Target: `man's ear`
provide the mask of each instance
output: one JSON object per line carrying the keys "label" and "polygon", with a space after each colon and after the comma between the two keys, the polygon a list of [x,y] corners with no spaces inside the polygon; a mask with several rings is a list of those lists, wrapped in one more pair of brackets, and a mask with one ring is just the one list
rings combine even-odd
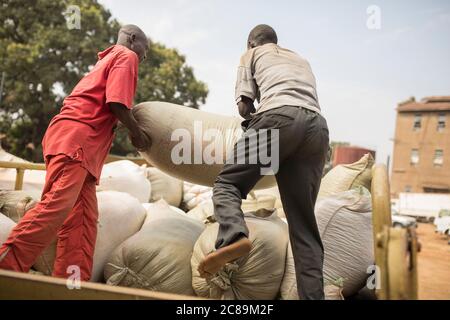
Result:
{"label": "man's ear", "polygon": [[129,34],[129,38],[128,38],[130,43],[134,43],[136,39],[136,36],[133,32],[130,36]]}

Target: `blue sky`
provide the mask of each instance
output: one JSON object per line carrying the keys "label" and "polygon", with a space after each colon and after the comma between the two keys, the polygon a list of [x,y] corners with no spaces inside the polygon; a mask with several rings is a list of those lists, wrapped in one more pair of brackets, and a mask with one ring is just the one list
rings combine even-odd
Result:
{"label": "blue sky", "polygon": [[[237,64],[245,48],[247,35],[251,28],[260,23],[270,24],[277,31],[280,45],[295,51],[309,60],[317,79],[319,98],[323,112],[329,123],[331,140],[346,141],[356,145],[376,149],[378,161],[385,162],[388,155],[392,154],[392,139],[395,128],[395,110],[397,103],[413,96],[419,99],[431,95],[450,95],[450,1],[442,0],[419,1],[407,0],[374,1],[354,0],[333,1],[319,0],[314,1],[284,0],[272,1],[240,0],[219,1],[209,0],[126,0],[100,0],[120,22],[138,24],[152,39],[176,48],[186,56],[197,77],[208,84],[210,92],[207,102],[201,109],[227,115],[238,115],[233,98]],[[381,30],[369,30],[366,23],[369,17],[366,11],[370,5],[379,6],[381,14]]]}

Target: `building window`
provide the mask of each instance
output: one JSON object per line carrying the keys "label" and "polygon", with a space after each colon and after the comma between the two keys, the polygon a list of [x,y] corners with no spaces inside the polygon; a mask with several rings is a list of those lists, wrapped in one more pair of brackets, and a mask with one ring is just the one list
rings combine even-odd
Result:
{"label": "building window", "polygon": [[443,132],[445,128],[446,124],[446,118],[445,114],[441,114],[443,113],[439,114],[438,119],[438,123],[437,128],[438,132]]}
{"label": "building window", "polygon": [[422,120],[421,114],[415,114],[414,120],[414,124],[413,129],[415,131],[419,130],[421,127],[421,118]]}
{"label": "building window", "polygon": [[440,167],[442,166],[444,161],[443,154],[443,150],[439,149],[437,150],[435,150],[434,159],[433,163],[435,167]]}
{"label": "building window", "polygon": [[411,153],[411,157],[410,160],[411,165],[415,165],[419,164],[419,150],[417,149],[412,149]]}
{"label": "building window", "polygon": [[410,193],[412,191],[412,187],[408,185],[406,186],[405,187],[405,191],[406,193]]}

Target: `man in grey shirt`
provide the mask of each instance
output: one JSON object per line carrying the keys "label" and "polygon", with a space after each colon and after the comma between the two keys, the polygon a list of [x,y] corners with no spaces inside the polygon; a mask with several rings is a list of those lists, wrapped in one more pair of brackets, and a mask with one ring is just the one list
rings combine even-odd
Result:
{"label": "man in grey shirt", "polygon": [[[251,249],[251,243],[248,238],[249,234],[241,207],[242,201],[261,178],[264,173],[262,161],[247,161],[243,163],[239,150],[244,150],[245,160],[260,155],[262,150],[270,150],[272,161],[277,160],[277,164],[271,166],[275,174],[288,224],[295,265],[299,297],[303,299],[323,299],[323,247],[315,218],[314,209],[329,146],[329,134],[326,121],[321,114],[316,91],[316,82],[309,63],[297,54],[277,45],[278,40],[275,31],[268,25],[258,25],[250,33],[248,39],[248,51],[241,57],[236,86],[236,100],[240,115],[246,119],[242,124],[245,131],[215,182],[213,193],[215,216],[220,225],[214,252],[208,255],[199,266],[200,275],[206,278],[214,275],[227,263],[248,254]],[[256,109],[253,103],[255,99],[259,102]],[[252,144],[247,141],[258,141]],[[274,151],[279,153],[274,157]]]}

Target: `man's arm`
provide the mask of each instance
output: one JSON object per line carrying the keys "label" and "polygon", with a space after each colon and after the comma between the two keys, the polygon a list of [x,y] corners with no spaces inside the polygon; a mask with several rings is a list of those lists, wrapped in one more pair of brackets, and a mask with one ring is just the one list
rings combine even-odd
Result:
{"label": "man's arm", "polygon": [[252,51],[248,51],[240,58],[240,64],[238,68],[236,84],[235,89],[235,97],[237,105],[238,105],[239,113],[244,119],[251,119],[251,113],[256,112],[253,102],[257,95],[258,90],[253,76],[252,70],[252,66],[253,56]]}
{"label": "man's arm", "polygon": [[130,136],[132,144],[138,149],[138,151],[146,149],[151,146],[151,141],[149,137],[139,128],[136,120],[133,115],[132,111],[122,104],[114,102],[107,103],[108,104],[112,113],[116,116],[121,123],[130,131]]}

